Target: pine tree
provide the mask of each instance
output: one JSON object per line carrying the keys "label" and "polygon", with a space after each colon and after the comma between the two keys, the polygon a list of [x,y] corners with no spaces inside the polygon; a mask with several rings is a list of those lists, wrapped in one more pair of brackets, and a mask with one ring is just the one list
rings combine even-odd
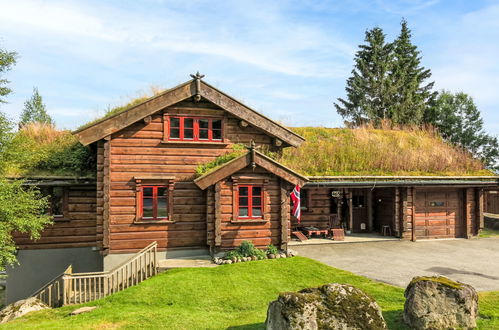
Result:
{"label": "pine tree", "polygon": [[367,122],[379,123],[381,120],[391,118],[390,107],[390,103],[393,91],[389,75],[391,71],[392,59],[392,45],[385,42],[385,35],[381,28],[376,27],[365,32],[365,44],[359,46],[360,50],[356,52],[354,69],[352,71],[352,76],[348,78],[346,90],[347,94],[347,99],[338,98],[338,103],[333,104],[337,111],[343,118],[350,120],[353,125],[360,125]]}
{"label": "pine tree", "polygon": [[431,71],[421,66],[421,56],[416,46],[411,43],[411,32],[407,25],[405,18],[401,23],[401,30],[399,35],[395,40],[393,44],[393,71],[390,75],[395,92],[390,103],[391,113],[393,114],[392,121],[398,124],[413,124],[418,125],[423,124],[425,113],[436,94],[432,90],[434,82],[425,83],[425,81],[431,77]]}
{"label": "pine tree", "polygon": [[26,125],[26,124],[35,122],[48,124],[53,126],[53,121],[49,114],[46,112],[46,108],[41,96],[38,91],[39,90],[34,86],[32,97],[24,103],[24,109],[21,115],[19,125],[22,126]]}

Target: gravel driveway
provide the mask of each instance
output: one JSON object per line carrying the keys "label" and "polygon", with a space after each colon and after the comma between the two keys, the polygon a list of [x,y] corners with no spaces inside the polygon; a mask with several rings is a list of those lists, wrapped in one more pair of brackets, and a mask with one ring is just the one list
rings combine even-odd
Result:
{"label": "gravel driveway", "polygon": [[478,239],[431,240],[414,242],[400,241],[370,242],[360,243],[300,246],[293,246],[292,249],[298,251],[300,255],[314,259],[334,267],[342,269],[380,281],[405,288],[413,277],[419,275],[431,275],[440,274],[471,285],[480,291],[499,290],[499,238],[482,238]]}

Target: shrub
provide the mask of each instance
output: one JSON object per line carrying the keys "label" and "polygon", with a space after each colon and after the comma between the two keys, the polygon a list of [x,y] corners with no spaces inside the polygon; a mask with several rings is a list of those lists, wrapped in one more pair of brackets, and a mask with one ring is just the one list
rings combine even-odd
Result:
{"label": "shrub", "polygon": [[273,255],[279,254],[279,250],[272,244],[271,244],[267,246],[267,254],[275,254]]}
{"label": "shrub", "polygon": [[229,251],[225,254],[224,259],[231,259],[235,257],[237,258],[248,257],[256,256],[259,259],[264,259],[266,256],[265,252],[255,247],[253,243],[250,241],[243,241],[238,247],[233,250]]}

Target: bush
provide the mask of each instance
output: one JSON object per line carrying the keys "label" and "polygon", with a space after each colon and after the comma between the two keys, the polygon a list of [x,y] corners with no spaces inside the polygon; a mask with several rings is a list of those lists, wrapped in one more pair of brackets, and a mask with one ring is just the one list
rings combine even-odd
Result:
{"label": "bush", "polygon": [[275,254],[273,255],[279,254],[279,250],[272,244],[271,244],[267,246],[267,254]]}
{"label": "bush", "polygon": [[254,256],[258,258],[258,259],[262,259],[266,258],[266,256],[265,252],[255,247],[254,244],[250,241],[243,241],[236,249],[229,251],[225,254],[224,259],[231,259],[235,257],[238,258],[246,257],[250,257]]}

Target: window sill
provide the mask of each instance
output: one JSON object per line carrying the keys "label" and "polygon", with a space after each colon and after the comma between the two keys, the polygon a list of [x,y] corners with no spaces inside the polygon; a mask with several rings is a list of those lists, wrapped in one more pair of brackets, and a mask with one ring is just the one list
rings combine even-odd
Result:
{"label": "window sill", "polygon": [[176,223],[176,221],[164,220],[137,220],[132,223],[134,224],[168,224],[172,224]]}
{"label": "window sill", "polygon": [[225,146],[229,144],[229,143],[221,141],[194,141],[178,140],[180,141],[172,140],[162,140],[161,143],[163,144],[182,145],[188,144],[189,145],[208,145],[221,146]]}
{"label": "window sill", "polygon": [[262,219],[249,219],[245,220],[243,219],[240,219],[236,220],[232,220],[229,222],[236,224],[256,223],[264,223],[268,222],[268,220]]}

